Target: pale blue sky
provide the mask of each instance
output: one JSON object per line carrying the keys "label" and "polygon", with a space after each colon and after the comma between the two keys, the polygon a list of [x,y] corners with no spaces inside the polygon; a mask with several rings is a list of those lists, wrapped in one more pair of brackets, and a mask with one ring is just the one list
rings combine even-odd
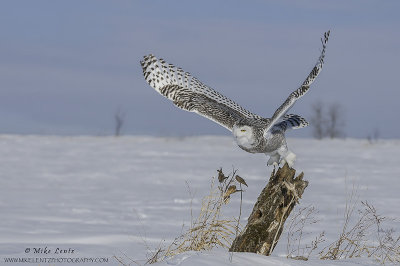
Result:
{"label": "pale blue sky", "polygon": [[[175,135],[230,134],[225,129],[202,117],[179,110],[149,87],[143,79],[139,62],[143,55],[152,53],[190,72],[200,80],[257,114],[269,117],[281,103],[305,79],[320,53],[320,36],[329,28],[332,32],[327,51],[325,68],[306,96],[296,103],[291,111],[310,119],[311,113],[310,105],[319,100],[327,104],[340,103],[345,114],[347,137],[365,137],[378,127],[382,137],[400,138],[399,118],[400,78],[398,63],[400,59],[400,1],[339,0],[309,1],[187,1],[70,0],[66,1],[56,0],[2,0],[0,6],[0,133],[96,135],[113,134],[115,112],[119,107],[127,114],[123,134]],[[311,136],[311,128],[293,131],[290,136]]]}

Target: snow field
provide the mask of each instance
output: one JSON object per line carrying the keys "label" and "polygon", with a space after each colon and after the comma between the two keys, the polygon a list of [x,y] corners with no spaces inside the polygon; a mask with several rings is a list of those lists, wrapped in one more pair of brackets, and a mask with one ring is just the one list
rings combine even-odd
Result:
{"label": "snow field", "polygon": [[[268,180],[272,168],[266,166],[267,158],[262,154],[249,154],[239,149],[231,137],[205,136],[201,137],[169,138],[139,136],[107,137],[92,137],[26,136],[0,135],[0,216],[0,264],[6,256],[29,256],[24,252],[27,247],[74,248],[77,256],[95,256],[99,257],[126,256],[142,263],[146,260],[146,245],[156,248],[160,243],[168,244],[181,233],[182,225],[190,222],[190,200],[187,183],[194,194],[193,208],[195,212],[200,208],[201,198],[208,194],[211,178],[220,166],[227,175],[234,168],[239,170],[238,174],[244,178],[249,186],[244,194],[242,215],[244,224],[251,211],[257,197]],[[302,170],[309,185],[301,200],[301,206],[313,205],[319,212],[316,217],[322,221],[305,229],[307,235],[305,242],[309,241],[322,231],[326,232],[326,245],[335,240],[341,229],[346,198],[353,186],[358,187],[359,200],[365,200],[374,205],[380,214],[397,219],[389,224],[399,232],[400,180],[400,140],[384,140],[372,145],[365,140],[332,140],[288,139],[288,146],[298,157],[295,167],[299,174]],[[317,259],[301,262],[286,259],[286,237],[283,233],[272,257],[262,257],[255,254],[234,254],[232,259],[233,265],[282,265],[348,265],[371,264],[370,260],[360,259],[341,261],[321,261]],[[160,264],[201,265],[231,265],[228,252],[219,248],[212,252],[183,254]],[[239,197],[234,195],[224,214],[229,217],[238,215]],[[110,260],[111,264],[119,265],[115,260]]]}

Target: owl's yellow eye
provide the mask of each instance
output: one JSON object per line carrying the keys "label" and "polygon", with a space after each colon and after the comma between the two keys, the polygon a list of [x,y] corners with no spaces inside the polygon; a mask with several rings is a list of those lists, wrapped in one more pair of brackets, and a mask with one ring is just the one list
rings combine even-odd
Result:
{"label": "owl's yellow eye", "polygon": [[244,129],[242,129],[241,132],[246,132],[246,130]]}

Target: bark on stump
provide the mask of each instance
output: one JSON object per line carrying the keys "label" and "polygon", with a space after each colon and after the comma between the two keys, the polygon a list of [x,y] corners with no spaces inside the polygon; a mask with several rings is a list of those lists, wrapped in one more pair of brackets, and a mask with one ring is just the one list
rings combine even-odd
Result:
{"label": "bark on stump", "polygon": [[259,196],[244,230],[236,237],[231,246],[230,251],[237,252],[251,252],[266,255],[270,255],[275,247],[282,232],[284,223],[308,185],[308,181],[303,180],[303,172],[295,178],[295,170],[286,164],[281,168],[279,168],[277,172],[273,171],[268,183]]}

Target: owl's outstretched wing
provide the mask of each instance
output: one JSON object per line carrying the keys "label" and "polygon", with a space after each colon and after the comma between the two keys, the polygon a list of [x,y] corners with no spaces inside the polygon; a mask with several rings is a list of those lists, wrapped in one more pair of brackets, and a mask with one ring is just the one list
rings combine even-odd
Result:
{"label": "owl's outstretched wing", "polygon": [[261,117],[250,112],[228,98],[202,83],[188,72],[184,72],[181,68],[178,68],[171,64],[167,64],[163,59],[157,59],[154,55],[150,55],[144,56],[144,60],[140,62],[142,67],[145,80],[159,93],[172,101],[177,106],[184,110],[197,113],[219,124],[232,131],[233,126],[235,122],[242,118],[256,118],[261,119]]}
{"label": "owl's outstretched wing", "polygon": [[291,93],[284,103],[277,109],[271,118],[271,122],[265,130],[264,132],[267,132],[278,123],[282,122],[282,118],[298,99],[308,92],[310,86],[314,81],[317,77],[321,71],[324,63],[325,52],[327,43],[329,38],[330,31],[327,31],[321,39],[322,45],[322,50],[320,55],[316,64],[306,79],[303,83],[298,89]]}

